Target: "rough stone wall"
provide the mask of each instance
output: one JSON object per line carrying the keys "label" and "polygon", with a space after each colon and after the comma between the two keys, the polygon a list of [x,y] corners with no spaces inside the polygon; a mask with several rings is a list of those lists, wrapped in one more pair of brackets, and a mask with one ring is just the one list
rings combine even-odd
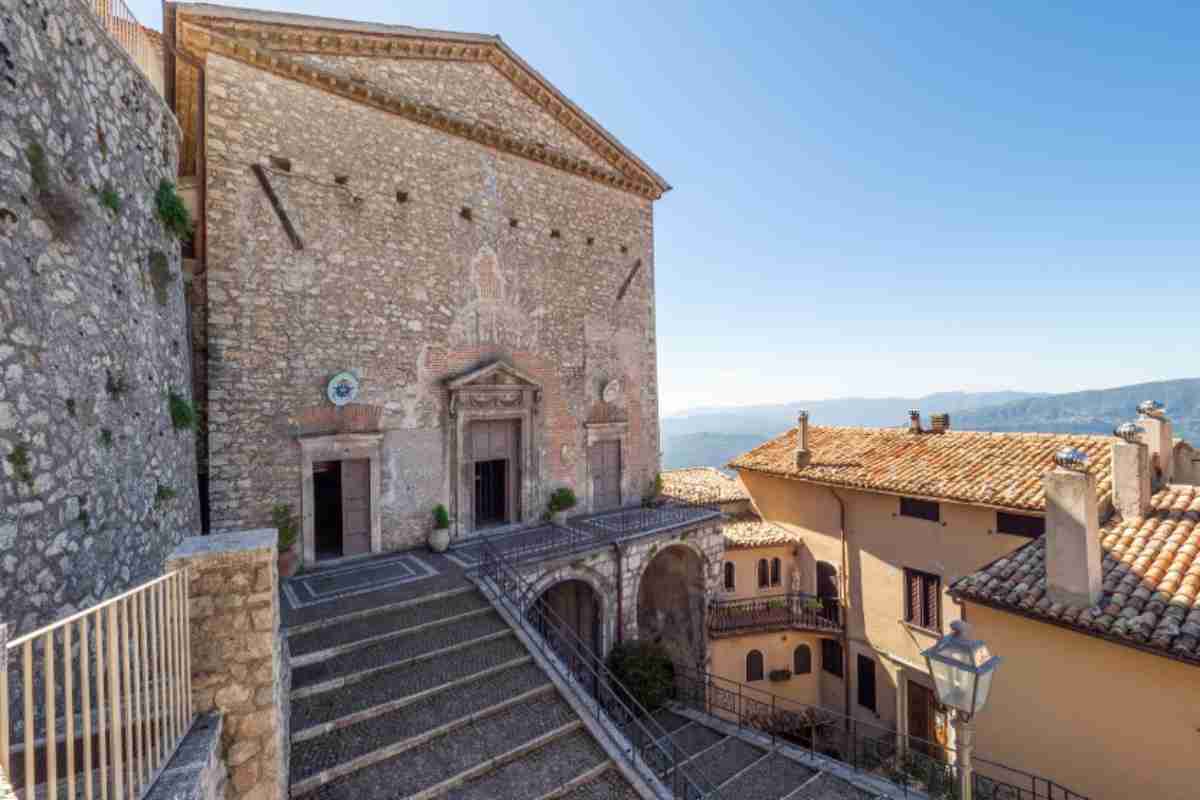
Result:
{"label": "rough stone wall", "polygon": [[187,538],[170,558],[167,569],[188,569],[193,698],[196,713],[219,711],[223,716],[222,754],[231,774],[226,797],[244,800],[272,800],[286,796],[287,769],[286,716],[288,682],[279,627],[277,551],[277,530],[267,529]]}
{"label": "rough stone wall", "polygon": [[165,232],[155,213],[154,197],[161,178],[174,179],[178,130],[162,100],[79,0],[4,1],[0,26],[0,314],[0,618],[15,622],[20,633],[100,600],[160,572],[164,560],[183,534],[196,528],[198,512],[192,432],[174,430],[168,411],[167,391],[191,398],[189,355],[178,242]]}
{"label": "rough stone wall", "polygon": [[[506,359],[544,388],[535,447],[543,499],[556,485],[571,484],[582,497],[588,480],[585,422],[598,417],[629,421],[628,446],[623,454],[623,500],[640,499],[658,468],[657,392],[653,305],[653,220],[650,200],[502,153],[216,55],[208,56],[208,300],[210,498],[214,529],[263,525],[274,502],[300,503],[301,475],[295,420],[304,410],[325,405],[324,384],[337,371],[352,369],[362,381],[360,401],[383,408],[384,458],[381,493],[384,548],[391,549],[421,542],[430,528],[432,506],[449,502],[446,378],[496,359]],[[266,165],[267,176],[304,244],[296,251],[252,172],[251,164]],[[601,400],[602,387],[619,378],[624,395],[610,407]],[[475,82],[478,104],[498,103],[491,82]],[[270,156],[290,159],[291,171],[270,167]]]}

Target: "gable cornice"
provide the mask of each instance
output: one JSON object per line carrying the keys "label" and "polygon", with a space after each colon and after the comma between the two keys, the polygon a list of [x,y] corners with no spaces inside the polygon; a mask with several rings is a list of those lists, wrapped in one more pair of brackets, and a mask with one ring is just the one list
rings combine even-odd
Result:
{"label": "gable cornice", "polygon": [[[179,5],[182,46],[203,58],[203,52],[215,52],[230,58],[405,117],[415,122],[652,199],[658,199],[672,187],[496,38],[463,34],[446,35],[382,33],[360,30],[342,30],[291,23],[247,21],[196,14]],[[389,92],[357,82],[288,57],[288,53],[299,55],[337,55],[487,63],[613,168],[612,174],[579,158],[550,150],[539,142],[526,141],[484,123],[467,122],[439,108],[410,100]]]}

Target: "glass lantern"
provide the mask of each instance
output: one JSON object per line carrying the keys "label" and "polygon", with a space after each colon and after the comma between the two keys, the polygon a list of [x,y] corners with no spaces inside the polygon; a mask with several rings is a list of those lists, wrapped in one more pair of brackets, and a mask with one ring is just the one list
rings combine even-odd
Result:
{"label": "glass lantern", "polygon": [[994,672],[1002,661],[1000,657],[991,655],[983,641],[970,638],[970,629],[966,622],[956,621],[951,623],[952,633],[941,638],[936,644],[922,652],[934,681],[939,701],[969,718],[984,707],[987,701]]}

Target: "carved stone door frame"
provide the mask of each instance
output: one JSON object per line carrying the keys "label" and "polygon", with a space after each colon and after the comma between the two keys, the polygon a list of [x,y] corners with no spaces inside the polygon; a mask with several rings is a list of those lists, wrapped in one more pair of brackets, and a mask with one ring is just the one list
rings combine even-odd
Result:
{"label": "carved stone door frame", "polygon": [[343,433],[330,435],[303,437],[297,440],[301,449],[302,506],[301,510],[302,530],[302,552],[303,564],[316,565],[315,536],[315,504],[313,466],[315,462],[365,459],[369,461],[370,488],[370,553],[382,553],[381,511],[380,500],[382,469],[382,446],[384,433]]}
{"label": "carved stone door frame", "polygon": [[541,394],[540,386],[505,362],[495,362],[446,383],[449,393],[449,415],[450,491],[453,539],[458,540],[474,535],[473,475],[467,475],[473,464],[467,456],[467,434],[471,423],[478,421],[516,420],[518,424],[518,457],[520,485],[517,490],[519,510],[518,523],[533,520],[537,510],[536,496],[541,482],[535,458],[535,426]]}

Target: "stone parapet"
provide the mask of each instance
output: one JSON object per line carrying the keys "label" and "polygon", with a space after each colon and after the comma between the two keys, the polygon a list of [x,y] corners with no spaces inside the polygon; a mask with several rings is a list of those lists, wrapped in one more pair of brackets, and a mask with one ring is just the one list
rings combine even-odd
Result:
{"label": "stone parapet", "polygon": [[221,742],[223,727],[221,714],[210,712],[197,718],[167,766],[144,796],[144,800],[224,800],[227,783],[227,769],[221,753]]}
{"label": "stone parapet", "polygon": [[285,796],[287,775],[285,664],[279,628],[277,553],[277,533],[273,528],[186,538],[167,561],[168,570],[188,569],[193,698],[196,713],[217,712],[224,716],[220,750],[230,775],[226,796],[232,800],[272,800]]}

